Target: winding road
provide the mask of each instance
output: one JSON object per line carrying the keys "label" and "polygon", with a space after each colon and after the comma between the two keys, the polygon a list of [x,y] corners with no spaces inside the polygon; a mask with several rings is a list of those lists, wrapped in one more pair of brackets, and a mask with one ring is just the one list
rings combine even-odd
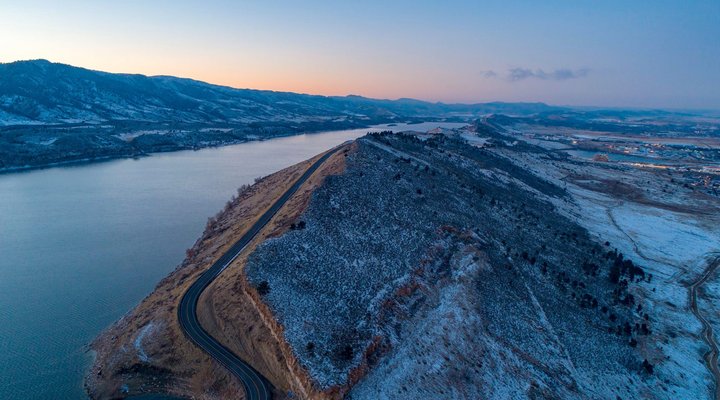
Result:
{"label": "winding road", "polygon": [[702,324],[702,333],[704,341],[706,342],[710,349],[704,356],[707,365],[715,381],[714,399],[720,400],[720,368],[718,365],[718,345],[715,338],[711,324],[705,318],[701,313],[698,307],[697,298],[697,289],[701,286],[712,276],[720,265],[720,255],[710,262],[705,272],[689,285],[689,291],[691,311]]}
{"label": "winding road", "polygon": [[[708,265],[701,275],[697,277],[694,281],[684,284],[688,290],[690,309],[692,313],[702,326],[702,339],[710,349],[704,354],[704,359],[707,367],[713,378],[714,384],[713,399],[720,400],[720,367],[719,363],[720,351],[720,347],[716,341],[712,326],[702,314],[698,306],[698,289],[708,281],[720,266],[720,256],[715,253],[710,253]],[[630,241],[636,254],[647,261],[651,261],[659,263],[668,263],[650,258],[641,252],[635,240],[618,225],[614,217],[610,208],[606,208],[606,212],[609,218],[616,229],[624,234]],[[679,280],[680,276],[688,272],[687,268],[682,266],[674,265],[679,270],[664,281],[670,283]]]}
{"label": "winding road", "polygon": [[201,326],[197,314],[197,304],[202,293],[239,255],[245,248],[301,186],[327,159],[343,147],[343,144],[327,152],[308,168],[303,174],[246,232],[225,253],[188,288],[183,297],[178,308],[178,319],[181,327],[188,338],[226,368],[242,382],[248,400],[268,400],[272,398],[272,386],[269,381],[251,366],[214,338]]}

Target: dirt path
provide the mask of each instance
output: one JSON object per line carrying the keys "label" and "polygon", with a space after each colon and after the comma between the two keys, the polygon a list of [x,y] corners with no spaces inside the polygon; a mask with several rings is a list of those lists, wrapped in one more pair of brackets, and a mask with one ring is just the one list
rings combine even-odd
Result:
{"label": "dirt path", "polygon": [[605,208],[606,214],[616,230],[620,232],[628,239],[632,246],[635,253],[645,261],[651,262],[659,264],[672,265],[678,268],[677,272],[671,276],[647,265],[643,266],[647,269],[652,271],[654,276],[665,276],[667,282],[675,280],[676,276],[683,275],[686,271],[678,265],[670,264],[666,261],[657,260],[644,254],[640,249],[633,237],[620,227],[615,218],[612,212],[613,209],[624,204],[621,201]]}
{"label": "dirt path", "polygon": [[[713,255],[704,272],[696,279],[687,285],[689,296],[691,312],[702,323],[702,337],[710,349],[703,355],[707,366],[713,377],[714,385],[714,396],[715,400],[720,400],[720,367],[718,364],[720,351],[712,327],[702,314],[699,309],[697,302],[697,293],[699,288],[708,281],[720,266],[720,255]],[[612,209],[608,207],[606,212],[612,224],[630,240],[636,254],[647,261],[662,262],[649,257],[642,253],[633,238],[618,225],[612,213]],[[679,268],[677,272],[666,279],[666,283],[678,281],[679,277],[687,273],[687,268]],[[621,203],[614,206],[622,205]]]}
{"label": "dirt path", "polygon": [[715,383],[714,398],[720,400],[720,368],[718,365],[718,345],[714,335],[712,327],[699,310],[697,302],[697,294],[698,288],[702,286],[713,274],[720,266],[720,256],[716,256],[709,264],[705,271],[695,281],[691,282],[688,286],[690,301],[691,311],[702,324],[702,333],[703,339],[708,345],[710,350],[705,353],[704,358],[707,365],[712,375]]}

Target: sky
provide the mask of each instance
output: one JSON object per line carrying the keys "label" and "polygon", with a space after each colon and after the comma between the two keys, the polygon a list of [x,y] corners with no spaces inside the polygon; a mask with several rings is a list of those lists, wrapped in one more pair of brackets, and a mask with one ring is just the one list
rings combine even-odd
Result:
{"label": "sky", "polygon": [[540,101],[552,104],[622,107],[685,108],[720,109],[720,0],[528,1],[412,1],[396,0],[332,1],[314,0],[294,1],[158,0],[152,1],[0,0],[0,62],[42,58],[97,70],[187,77],[222,85],[328,95],[354,94],[378,98],[413,98],[443,102]]}

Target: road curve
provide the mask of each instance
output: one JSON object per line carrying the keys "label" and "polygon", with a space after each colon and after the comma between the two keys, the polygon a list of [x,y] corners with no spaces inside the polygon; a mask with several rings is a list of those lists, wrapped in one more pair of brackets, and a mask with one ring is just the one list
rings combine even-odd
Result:
{"label": "road curve", "polygon": [[228,267],[260,231],[299,188],[328,158],[339,150],[344,145],[340,145],[326,153],[308,168],[304,173],[243,235],[240,239],[233,244],[223,255],[190,286],[181,299],[178,309],[178,320],[183,331],[188,338],[226,368],[242,382],[248,400],[268,400],[272,398],[272,388],[270,382],[252,367],[215,339],[201,326],[197,314],[197,305],[201,294],[224,269]]}
{"label": "road curve", "polygon": [[715,272],[720,265],[720,255],[708,264],[707,270],[693,282],[689,286],[689,291],[691,311],[701,323],[702,327],[702,332],[703,338],[709,347],[709,349],[704,356],[707,366],[711,373],[715,384],[714,397],[716,400],[720,400],[720,368],[718,365],[718,345],[715,339],[712,327],[708,321],[704,317],[699,310],[697,302],[697,289],[705,283]]}

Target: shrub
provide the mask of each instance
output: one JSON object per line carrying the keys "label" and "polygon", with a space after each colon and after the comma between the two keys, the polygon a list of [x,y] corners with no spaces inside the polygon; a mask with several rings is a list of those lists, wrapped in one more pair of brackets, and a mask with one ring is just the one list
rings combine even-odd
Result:
{"label": "shrub", "polygon": [[642,366],[647,373],[649,374],[653,374],[654,368],[652,364],[647,361],[649,360],[645,359],[642,364]]}
{"label": "shrub", "polygon": [[338,355],[339,355],[340,359],[347,361],[351,361],[353,357],[353,350],[352,346],[348,345],[345,345],[345,346],[341,348]]}
{"label": "shrub", "polygon": [[619,267],[620,266],[614,265],[610,268],[609,275],[609,279],[611,283],[616,284],[619,282],[620,274],[621,272]]}
{"label": "shrub", "polygon": [[261,296],[264,296],[270,293],[270,287],[268,282],[266,281],[262,281],[257,285],[256,289]]}

